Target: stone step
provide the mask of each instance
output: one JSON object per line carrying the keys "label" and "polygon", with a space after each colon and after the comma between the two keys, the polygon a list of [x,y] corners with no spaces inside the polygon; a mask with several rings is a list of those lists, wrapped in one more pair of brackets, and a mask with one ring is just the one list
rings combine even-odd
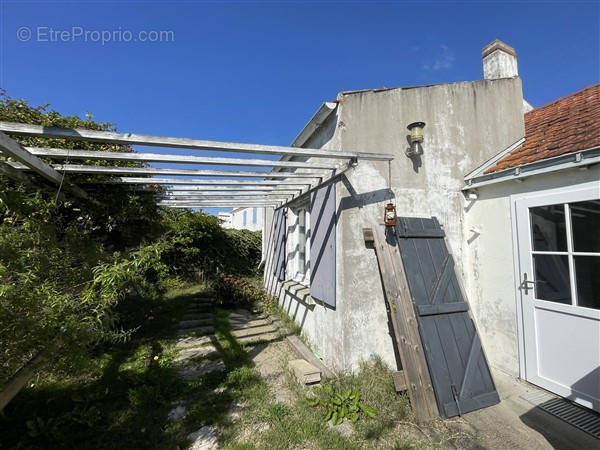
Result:
{"label": "stone step", "polygon": [[268,317],[264,315],[253,314],[249,315],[242,315],[235,313],[230,313],[228,317],[230,321],[242,322],[246,322],[254,320],[268,320]]}
{"label": "stone step", "polygon": [[185,310],[187,314],[212,314],[212,312],[214,308],[210,307],[189,307]]}
{"label": "stone step", "polygon": [[215,330],[216,329],[212,326],[202,326],[200,327],[184,329],[178,331],[178,336],[189,336],[193,335],[200,336],[210,334],[214,334]]}
{"label": "stone step", "polygon": [[206,361],[202,363],[198,364],[191,364],[183,367],[178,371],[181,377],[186,380],[193,380],[212,372],[225,370],[225,366],[223,360],[216,360],[212,361]]}
{"label": "stone step", "polygon": [[270,320],[266,319],[255,319],[257,320],[245,321],[231,321],[230,319],[230,324],[232,329],[251,328],[251,327],[271,325],[272,323]]}
{"label": "stone step", "polygon": [[243,328],[231,331],[232,335],[237,338],[241,338],[268,333],[277,333],[277,329],[270,325],[263,325],[265,326],[260,326],[247,328]]}
{"label": "stone step", "polygon": [[213,340],[216,340],[216,338],[213,334],[199,337],[193,336],[185,337],[179,340],[176,344],[176,348],[180,349],[205,346],[206,345],[211,344]]}
{"label": "stone step", "polygon": [[194,328],[204,326],[208,326],[212,325],[212,319],[196,319],[192,320],[183,320],[179,322],[179,328],[181,329]]}
{"label": "stone step", "polygon": [[275,341],[281,339],[278,333],[265,333],[241,338],[237,339],[239,343],[248,345],[249,344],[256,344],[262,342],[270,342]]}
{"label": "stone step", "polygon": [[303,359],[297,359],[289,361],[288,366],[292,372],[299,383],[304,385],[307,384],[317,383],[321,381],[321,371],[314,366]]}
{"label": "stone step", "polygon": [[211,359],[219,353],[216,347],[212,344],[208,344],[200,347],[182,349],[177,356],[174,361],[179,362],[186,361],[194,359],[203,358]]}
{"label": "stone step", "polygon": [[187,313],[183,316],[183,320],[212,320],[213,318],[213,314],[211,313]]}

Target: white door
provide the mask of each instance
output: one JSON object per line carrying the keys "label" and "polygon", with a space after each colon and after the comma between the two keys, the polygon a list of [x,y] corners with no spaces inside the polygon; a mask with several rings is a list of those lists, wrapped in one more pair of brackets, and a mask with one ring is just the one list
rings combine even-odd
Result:
{"label": "white door", "polygon": [[515,207],[520,279],[519,293],[521,299],[525,378],[532,383],[600,412],[600,183],[589,183],[576,187],[533,194],[515,199]]}

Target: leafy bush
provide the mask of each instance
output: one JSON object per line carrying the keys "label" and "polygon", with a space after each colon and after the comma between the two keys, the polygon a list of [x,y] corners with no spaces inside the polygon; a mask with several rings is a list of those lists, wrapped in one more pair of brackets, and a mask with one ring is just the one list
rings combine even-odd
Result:
{"label": "leafy bush", "polygon": [[315,397],[306,399],[311,406],[324,408],[325,414],[325,421],[332,421],[333,425],[338,425],[346,419],[356,422],[359,418],[361,414],[367,415],[368,417],[373,418],[377,415],[375,410],[361,401],[361,395],[358,389],[347,389],[340,393],[330,385],[325,385],[320,389],[313,391],[316,395]]}
{"label": "leafy bush", "polygon": [[242,278],[231,275],[224,275],[219,278],[216,283],[217,303],[226,307],[252,306],[267,299],[268,295],[264,290],[251,284],[247,279]]}

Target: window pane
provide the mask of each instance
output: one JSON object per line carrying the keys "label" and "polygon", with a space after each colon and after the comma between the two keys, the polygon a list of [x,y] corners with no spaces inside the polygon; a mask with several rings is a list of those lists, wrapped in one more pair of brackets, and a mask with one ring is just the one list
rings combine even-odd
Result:
{"label": "window pane", "polygon": [[560,204],[558,205],[552,205],[530,208],[533,248],[534,251],[567,251],[566,228],[564,210],[564,205]]}
{"label": "window pane", "polygon": [[600,252],[600,200],[579,202],[570,204],[571,212],[571,218],[573,231],[574,251],[579,252]]}
{"label": "window pane", "polygon": [[537,299],[545,300],[562,303],[571,304],[571,299],[568,260],[567,255],[544,255],[534,254],[533,259],[535,275],[535,291]]}
{"label": "window pane", "polygon": [[577,293],[578,305],[590,308],[600,309],[600,257],[596,256],[574,256],[576,284],[577,288]]}

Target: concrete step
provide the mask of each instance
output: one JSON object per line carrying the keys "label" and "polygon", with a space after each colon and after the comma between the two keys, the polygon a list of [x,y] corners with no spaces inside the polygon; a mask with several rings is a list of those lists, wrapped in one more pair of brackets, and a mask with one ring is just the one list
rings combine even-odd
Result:
{"label": "concrete step", "polygon": [[213,334],[199,337],[193,336],[185,337],[179,340],[176,344],[176,348],[180,349],[205,346],[206,345],[211,344],[213,340],[216,340],[216,338]]}
{"label": "concrete step", "polygon": [[225,370],[225,366],[223,360],[216,360],[212,361],[206,361],[200,364],[193,364],[185,366],[179,370],[179,373],[182,378],[186,380],[193,380],[212,372]]}
{"label": "concrete step", "polygon": [[216,347],[212,344],[208,344],[200,347],[182,349],[177,356],[174,361],[179,362],[187,361],[195,359],[204,358],[210,359],[215,357],[219,353]]}
{"label": "concrete step", "polygon": [[248,345],[249,344],[255,344],[263,342],[270,342],[282,339],[281,338],[278,333],[265,333],[261,334],[239,338],[237,339],[239,343]]}
{"label": "concrete step", "polygon": [[234,329],[251,328],[251,327],[271,325],[272,324],[270,320],[266,319],[255,319],[257,320],[243,321],[230,321],[231,328]]}
{"label": "concrete step", "polygon": [[191,314],[211,314],[214,308],[211,306],[191,306],[186,309],[186,313]]}
{"label": "concrete step", "polygon": [[230,333],[237,338],[242,338],[268,333],[277,333],[277,329],[269,324],[264,326],[259,326],[234,330]]}
{"label": "concrete step", "polygon": [[178,336],[193,336],[191,335],[200,336],[205,335],[212,334],[215,332],[215,328],[212,326],[202,326],[200,327],[184,329],[178,331]]}
{"label": "concrete step", "polygon": [[183,320],[212,320],[213,318],[213,314],[211,313],[188,313],[184,315]]}
{"label": "concrete step", "polygon": [[183,320],[179,322],[179,328],[181,329],[196,328],[194,327],[208,326],[212,325],[212,318],[208,319],[201,319],[187,320]]}
{"label": "concrete step", "polygon": [[288,366],[292,372],[299,383],[303,385],[317,383],[321,381],[321,371],[314,366],[303,359],[297,359],[289,361]]}

